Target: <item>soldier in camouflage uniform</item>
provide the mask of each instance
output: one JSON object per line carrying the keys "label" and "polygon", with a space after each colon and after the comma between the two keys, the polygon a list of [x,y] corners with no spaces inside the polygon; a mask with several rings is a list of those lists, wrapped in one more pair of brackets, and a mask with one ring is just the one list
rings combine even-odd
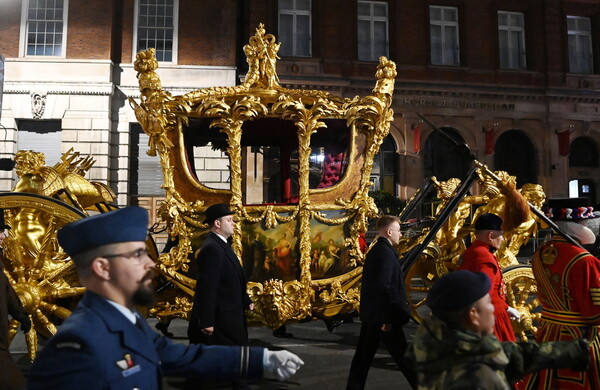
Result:
{"label": "soldier in camouflage uniform", "polygon": [[588,345],[586,341],[557,342],[536,344],[532,343],[499,342],[494,335],[494,309],[489,295],[490,279],[483,273],[460,270],[444,275],[430,290],[426,302],[432,310],[432,315],[424,320],[419,327],[407,352],[407,358],[414,363],[418,376],[418,390],[430,389],[443,390],[470,389],[512,389],[511,385],[526,374],[550,367],[561,367],[580,371],[585,370],[588,365]]}

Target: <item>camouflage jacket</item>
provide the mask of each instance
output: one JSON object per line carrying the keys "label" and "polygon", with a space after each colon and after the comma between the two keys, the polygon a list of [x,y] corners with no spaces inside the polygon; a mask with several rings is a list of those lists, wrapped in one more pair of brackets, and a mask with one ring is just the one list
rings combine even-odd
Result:
{"label": "camouflage jacket", "polygon": [[587,342],[580,341],[541,343],[526,343],[500,342],[493,336],[482,337],[474,333],[452,329],[434,316],[425,319],[419,327],[407,351],[407,358],[414,364],[418,374],[418,390],[497,389],[512,389],[511,385],[526,374],[550,367],[562,367],[583,370],[587,365]]}

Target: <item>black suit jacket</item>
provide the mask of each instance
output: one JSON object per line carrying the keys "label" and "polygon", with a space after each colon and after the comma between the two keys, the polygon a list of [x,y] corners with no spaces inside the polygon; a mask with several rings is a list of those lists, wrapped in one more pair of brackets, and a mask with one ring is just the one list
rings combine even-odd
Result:
{"label": "black suit jacket", "polygon": [[363,323],[367,323],[380,325],[386,323],[405,325],[410,318],[402,272],[396,251],[387,238],[380,237],[368,253],[366,257],[363,269],[360,308],[360,318]]}
{"label": "black suit jacket", "polygon": [[[197,258],[198,274],[193,305],[188,332],[190,342],[212,345],[248,345],[248,337],[245,313],[251,302],[246,290],[246,280],[241,266],[237,257],[229,245],[212,231],[207,237],[201,248]],[[205,336],[200,330],[208,327],[214,327],[214,332],[212,336]]]}

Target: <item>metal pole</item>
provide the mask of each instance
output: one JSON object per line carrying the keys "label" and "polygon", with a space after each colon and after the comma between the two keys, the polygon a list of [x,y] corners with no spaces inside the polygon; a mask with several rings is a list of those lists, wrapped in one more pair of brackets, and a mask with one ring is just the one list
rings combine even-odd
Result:
{"label": "metal pole", "polygon": [[437,217],[435,221],[423,242],[409,250],[405,256],[401,260],[403,272],[406,273],[410,267],[414,264],[418,257],[433,239],[439,230],[449,217],[455,210],[458,205],[477,178],[477,174],[476,169],[473,169],[465,180],[457,190],[455,196],[453,196]]}
{"label": "metal pole", "polygon": [[433,185],[431,178],[427,178],[420,189],[419,189],[400,213],[399,218],[401,221],[405,221],[410,215],[417,205],[421,203],[422,198],[427,194]]}

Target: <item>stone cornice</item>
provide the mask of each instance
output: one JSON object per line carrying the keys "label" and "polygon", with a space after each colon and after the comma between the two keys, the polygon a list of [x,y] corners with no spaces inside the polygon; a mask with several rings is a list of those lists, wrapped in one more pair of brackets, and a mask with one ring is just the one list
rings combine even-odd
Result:
{"label": "stone cornice", "polygon": [[70,82],[66,83],[48,82],[11,82],[5,80],[4,87],[4,94],[30,94],[31,92],[38,91],[43,92],[48,95],[84,95],[109,96],[113,94],[113,83],[86,83]]}
{"label": "stone cornice", "polygon": [[[397,82],[394,94],[394,99],[410,97],[418,97],[460,99],[470,99],[480,101],[484,100],[510,102],[537,102],[542,103],[561,102],[600,104],[600,91],[581,90],[570,88],[554,88],[550,89],[532,88],[520,88],[500,86],[470,85],[468,86],[451,84],[432,84],[405,82]],[[320,80],[287,80],[281,84],[287,88],[316,89],[325,90],[331,93],[341,95],[360,95],[369,94],[373,87],[372,80],[354,80],[345,84],[333,83],[327,79]]]}

